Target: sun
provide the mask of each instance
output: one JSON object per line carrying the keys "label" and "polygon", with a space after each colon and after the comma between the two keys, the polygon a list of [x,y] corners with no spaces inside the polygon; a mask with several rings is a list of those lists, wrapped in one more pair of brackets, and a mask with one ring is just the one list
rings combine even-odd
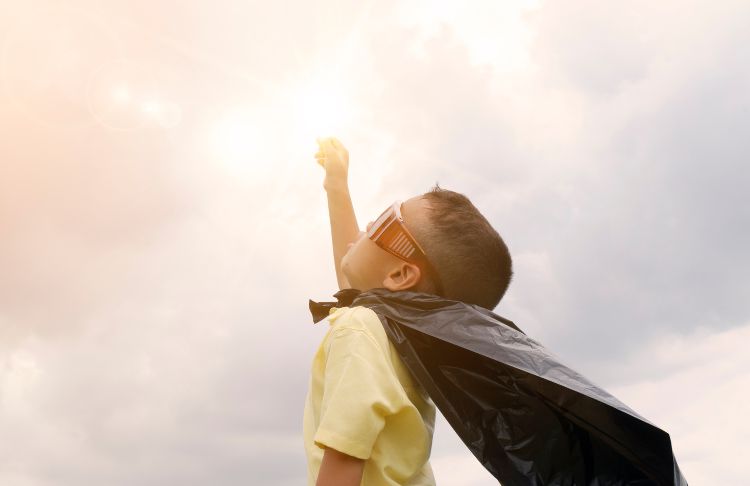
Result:
{"label": "sun", "polygon": [[354,103],[344,82],[336,79],[331,76],[318,76],[289,89],[288,107],[290,115],[290,120],[297,140],[314,140],[318,137],[333,136],[340,136],[351,129],[351,125],[354,121],[355,109]]}
{"label": "sun", "polygon": [[345,82],[330,75],[318,75],[282,84],[277,87],[275,95],[268,98],[265,103],[238,105],[214,122],[210,143],[212,154],[235,175],[245,178],[259,179],[272,174],[279,177],[300,160],[310,160],[317,149],[316,138],[334,136],[345,140],[353,131],[357,110]]}

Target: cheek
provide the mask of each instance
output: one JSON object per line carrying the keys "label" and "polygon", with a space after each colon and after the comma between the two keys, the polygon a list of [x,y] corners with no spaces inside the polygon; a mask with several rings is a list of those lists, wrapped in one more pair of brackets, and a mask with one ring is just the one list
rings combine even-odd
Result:
{"label": "cheek", "polygon": [[356,270],[360,272],[369,270],[378,265],[378,249],[376,245],[367,238],[361,238],[350,245],[346,254],[347,260],[347,264],[351,267],[356,267]]}
{"label": "cheek", "polygon": [[361,240],[357,240],[347,246],[348,249],[346,255],[350,261],[357,262],[358,265],[363,259],[366,255]]}

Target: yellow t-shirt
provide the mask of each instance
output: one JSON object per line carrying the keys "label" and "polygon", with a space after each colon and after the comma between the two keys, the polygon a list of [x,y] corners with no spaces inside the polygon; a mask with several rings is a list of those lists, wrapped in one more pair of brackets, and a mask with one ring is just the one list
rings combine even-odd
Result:
{"label": "yellow t-shirt", "polygon": [[325,447],[330,447],[346,454],[366,460],[361,484],[365,486],[434,486],[435,482],[429,461],[435,420],[435,406],[427,394],[412,378],[386,334],[378,317],[371,309],[363,307],[332,308],[329,317],[330,327],[314,357],[304,412],[303,432],[308,468],[308,485],[312,486],[316,483]]}

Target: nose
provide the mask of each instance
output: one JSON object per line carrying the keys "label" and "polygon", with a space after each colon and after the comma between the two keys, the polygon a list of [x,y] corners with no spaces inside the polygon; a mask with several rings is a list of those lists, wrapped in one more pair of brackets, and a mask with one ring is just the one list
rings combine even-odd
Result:
{"label": "nose", "polygon": [[367,234],[363,231],[359,231],[356,238],[352,241],[347,244],[347,249],[351,248],[352,246],[364,236]]}

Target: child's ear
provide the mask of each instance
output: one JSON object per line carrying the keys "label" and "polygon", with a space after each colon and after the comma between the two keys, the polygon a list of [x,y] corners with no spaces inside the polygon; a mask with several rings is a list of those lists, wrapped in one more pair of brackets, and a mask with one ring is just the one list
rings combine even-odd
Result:
{"label": "child's ear", "polygon": [[392,291],[405,290],[413,288],[419,283],[421,276],[421,272],[418,266],[407,262],[400,262],[399,264],[391,269],[386,276],[382,286]]}

